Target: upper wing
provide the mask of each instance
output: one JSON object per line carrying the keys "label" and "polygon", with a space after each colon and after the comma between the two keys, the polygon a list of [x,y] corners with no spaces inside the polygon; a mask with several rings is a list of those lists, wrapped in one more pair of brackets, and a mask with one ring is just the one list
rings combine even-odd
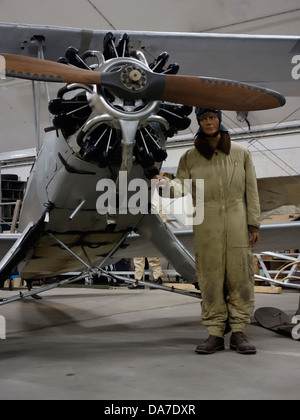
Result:
{"label": "upper wing", "polygon": [[[197,75],[228,79],[257,84],[275,90],[287,96],[300,96],[300,36],[239,35],[219,34],[212,34],[144,32],[128,31],[130,38],[130,45],[132,49],[142,49],[146,56],[151,61],[163,51],[167,51],[172,61],[180,63],[180,74],[189,75]],[[21,54],[37,57],[37,48],[36,39],[42,39],[45,59],[56,61],[58,57],[63,56],[67,48],[72,45],[82,52],[88,49],[102,51],[104,37],[107,31],[44,26],[38,26],[1,23],[0,28],[0,51],[4,53]],[[114,34],[117,40],[121,35],[121,31],[115,31]]]}

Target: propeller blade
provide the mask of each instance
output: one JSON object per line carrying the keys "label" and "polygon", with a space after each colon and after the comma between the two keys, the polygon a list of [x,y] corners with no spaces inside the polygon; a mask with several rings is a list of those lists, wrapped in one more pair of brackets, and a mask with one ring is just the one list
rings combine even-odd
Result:
{"label": "propeller blade", "polygon": [[86,70],[61,63],[24,56],[9,54],[2,54],[6,62],[6,76],[49,82],[77,83],[88,84],[96,84],[110,89],[122,98],[127,99],[138,99],[161,100],[180,104],[217,109],[239,111],[252,111],[276,108],[285,105],[285,98],[277,92],[257,86],[230,80],[204,77],[174,75],[153,73],[149,70],[139,68],[138,61],[136,66],[126,65],[116,71],[100,73],[96,71]]}
{"label": "propeller blade", "polygon": [[121,70],[114,72],[101,74],[101,85],[111,89],[122,98],[137,99],[161,100],[179,104],[216,109],[238,111],[255,111],[276,108],[285,105],[285,99],[282,95],[275,91],[258,86],[230,80],[204,77],[161,74],[156,73],[143,69],[131,70],[132,66],[124,66]]}
{"label": "propeller blade", "polygon": [[166,75],[165,87],[162,96],[162,100],[188,105],[206,108],[238,111],[251,111],[269,109],[280,107],[285,104],[285,98],[277,92],[257,86],[249,84],[223,79],[190,76],[170,75]]}
{"label": "propeller blade", "polygon": [[0,54],[5,58],[6,76],[47,82],[81,83],[86,84],[100,84],[100,73],[82,69],[68,65],[47,60],[44,60],[30,57],[11,54]]}

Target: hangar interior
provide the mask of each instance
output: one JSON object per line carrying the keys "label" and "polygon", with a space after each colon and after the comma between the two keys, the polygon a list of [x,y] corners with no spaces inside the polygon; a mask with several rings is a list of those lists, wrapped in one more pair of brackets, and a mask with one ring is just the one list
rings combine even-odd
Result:
{"label": "hangar interior", "polygon": [[[230,358],[225,368],[222,359],[217,359],[200,368],[190,354],[185,358],[187,335],[198,334],[198,325],[195,319],[199,309],[199,302],[189,304],[189,297],[176,297],[168,301],[157,291],[158,298],[150,303],[142,290],[134,302],[124,289],[116,296],[109,295],[113,287],[107,291],[84,291],[85,300],[81,303],[76,302],[77,296],[75,288],[60,297],[51,291],[46,293],[50,306],[44,303],[30,311],[33,304],[24,305],[26,315],[21,315],[21,325],[16,320],[20,314],[19,307],[11,314],[5,305],[3,313],[11,321],[9,335],[23,346],[22,352],[7,340],[2,349],[8,372],[2,366],[2,399],[26,398],[43,399],[216,399],[249,399],[299,398],[298,341],[281,338],[274,344],[272,332],[257,333],[253,324],[251,331],[260,341],[262,351],[256,360],[245,363]],[[226,75],[226,57],[236,53],[229,41],[233,36],[236,42],[241,34],[257,37],[257,42],[263,38],[285,37],[293,41],[293,50],[289,52],[290,62],[282,63],[281,47],[260,58],[261,65],[269,68],[268,60],[288,68],[291,80],[296,81],[286,95],[286,106],[274,110],[246,112],[223,111],[223,124],[230,133],[232,140],[247,146],[251,152],[260,189],[263,223],[292,223],[300,220],[300,13],[299,0],[242,0],[162,0],[158,2],[143,0],[54,0],[47,2],[40,0],[26,0],[26,7],[15,0],[1,0],[0,51],[10,39],[5,36],[5,25],[15,26],[16,31],[31,27],[80,29],[84,35],[80,41],[85,42],[90,30],[113,32],[140,32],[142,39],[148,32],[176,33],[177,37],[172,46],[172,52],[181,47],[180,56],[192,61],[198,75],[213,76],[201,73],[213,60],[217,73]],[[2,230],[13,232],[17,229],[19,208],[30,171],[43,142],[44,128],[52,125],[52,116],[48,110],[49,99],[55,98],[60,85],[53,83],[44,84],[10,77],[0,79],[0,124],[1,208]],[[256,255],[256,274],[274,277],[299,276],[300,246],[287,246],[282,250],[274,241],[274,247]],[[257,280],[258,306],[264,306],[266,300],[271,306],[283,305],[290,315],[300,312],[297,290],[286,290],[274,284]],[[198,125],[193,112],[190,126],[168,139],[166,146],[168,154],[161,171],[175,174],[180,157],[192,144]],[[188,34],[209,35],[208,42],[216,34],[229,35],[220,49],[206,54],[193,54],[193,45],[186,51],[178,40]],[[51,54],[51,46],[37,34],[35,39],[19,38],[15,48],[29,50],[31,55]],[[170,283],[181,283],[182,289],[191,290],[178,277],[167,261],[163,259],[163,268]],[[168,213],[169,226],[186,229],[185,220]],[[251,66],[251,50],[240,53],[240,61],[229,64],[236,68],[237,75],[246,55]],[[11,279],[6,285],[6,289],[24,287],[24,282]],[[197,369],[206,380],[206,389],[198,382]],[[97,292],[108,304],[99,309]],[[224,377],[233,390],[233,395],[224,385]],[[88,333],[89,344],[85,352],[86,341],[82,333]],[[163,51],[163,45],[156,45],[154,49],[159,53]],[[267,84],[272,77],[271,71],[263,82]],[[184,75],[185,62],[179,62],[180,67]],[[133,276],[133,267],[130,259],[130,272],[127,276]],[[60,335],[66,325],[65,337],[65,342]],[[178,374],[178,369],[184,372],[185,381]],[[26,338],[26,333],[33,337],[30,344]],[[119,351],[120,342],[124,351],[121,358]],[[22,357],[28,368],[21,367]],[[176,62],[176,57],[170,56],[170,62]],[[152,270],[146,272],[152,280]],[[91,278],[82,282],[90,285]],[[163,355],[157,350],[161,344]],[[189,343],[196,344],[195,337]],[[221,60],[214,59],[220,54]],[[103,341],[98,337],[99,330]]]}
{"label": "hangar interior", "polygon": [[[271,10],[268,2],[257,2],[257,7],[250,1],[238,2],[231,0],[221,2],[217,0],[201,2],[201,8],[197,1],[190,0],[182,6],[182,1],[173,2],[171,8],[168,0],[161,1],[159,11],[148,2],[144,2],[142,6],[135,1],[125,1],[120,4],[115,1],[74,1],[71,9],[68,1],[58,3],[61,13],[57,14],[55,4],[46,7],[43,3],[33,0],[21,11],[10,2],[3,1],[1,17],[2,22],[18,26],[27,25],[48,26],[113,31],[172,32],[184,35],[190,33],[207,34],[230,34],[236,36],[240,34],[283,36],[291,37],[299,35],[299,19],[300,11],[296,1],[291,0],[284,3],[274,0]],[[300,212],[299,128],[300,130],[299,83],[297,88],[290,89],[286,98],[286,104],[283,108],[245,113],[234,111],[223,111],[223,124],[230,133],[234,141],[240,142],[248,147],[252,155],[259,184],[262,213],[262,222],[298,220]],[[22,198],[29,172],[43,141],[44,128],[52,124],[52,116],[48,110],[49,99],[55,98],[59,85],[50,83],[42,87],[40,83],[8,77],[0,79],[1,110],[0,114],[1,136],[0,154],[2,181],[2,208],[3,230],[10,229],[16,208],[16,202]],[[193,137],[198,128],[194,114],[191,114],[191,123],[186,130],[182,130],[169,139],[166,146],[168,155],[162,166],[162,171],[175,174],[180,157],[193,143]],[[14,41],[18,48],[29,48],[31,55],[50,54],[51,44],[47,44],[47,38],[40,41],[26,38]],[[293,53],[294,62],[289,63],[291,78],[300,79],[300,71],[297,59],[299,50],[295,46]],[[192,45],[187,52],[195,63],[195,71],[199,72],[210,58],[200,55],[193,56]],[[186,222],[184,217],[179,218],[169,215],[169,221],[184,226]],[[229,40],[224,45],[230,58],[232,47]],[[282,59],[279,52],[274,49],[274,58],[279,64]],[[226,78],[226,67],[217,61],[215,65],[218,69],[223,67]],[[171,49],[178,50],[178,38]],[[183,73],[185,69],[185,63],[179,63]],[[3,46],[7,42],[4,31]],[[157,46],[157,51],[164,47]],[[262,55],[261,62],[266,59]]]}

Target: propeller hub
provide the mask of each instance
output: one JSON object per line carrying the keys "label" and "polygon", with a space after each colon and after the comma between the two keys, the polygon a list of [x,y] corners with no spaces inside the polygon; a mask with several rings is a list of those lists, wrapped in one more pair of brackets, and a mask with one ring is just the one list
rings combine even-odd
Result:
{"label": "propeller hub", "polygon": [[[101,107],[99,111],[107,113],[115,119],[132,120],[140,120],[143,124],[149,117],[149,116],[156,112],[160,101],[143,100],[138,98],[130,100],[125,100],[119,97],[117,93],[108,89],[102,87],[98,88],[95,84],[94,88],[94,92],[97,96],[97,101],[101,102]],[[130,57],[120,57],[107,60],[98,67],[98,71],[102,73],[102,78],[104,78],[106,74],[115,73],[122,86],[125,87],[128,92],[132,93],[142,91],[146,86],[148,81],[147,70],[149,70],[148,66],[137,59]]]}
{"label": "propeller hub", "polygon": [[132,91],[138,91],[144,88],[147,82],[147,77],[145,71],[141,68],[138,67],[134,65],[129,65],[124,68],[121,73],[121,81],[124,86],[128,89]]}

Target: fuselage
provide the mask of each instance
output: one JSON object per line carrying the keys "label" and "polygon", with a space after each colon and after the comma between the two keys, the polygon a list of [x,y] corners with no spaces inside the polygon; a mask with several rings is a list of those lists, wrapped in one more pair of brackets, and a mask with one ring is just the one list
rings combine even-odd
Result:
{"label": "fuselage", "polygon": [[139,191],[125,191],[132,179],[140,179],[145,185],[149,185],[149,181],[145,177],[140,164],[133,165],[130,174],[127,178],[127,185],[123,185],[121,194],[126,194],[127,202],[112,208],[111,214],[107,214],[110,209],[109,201],[116,204],[115,195],[117,190],[104,188],[106,179],[114,185],[114,174],[118,173],[120,167],[110,168],[101,168],[94,163],[88,162],[79,157],[61,134],[54,131],[46,135],[43,145],[31,172],[20,215],[19,228],[22,232],[30,222],[36,223],[47,207],[50,213],[45,222],[43,234],[29,259],[24,266],[21,274],[23,278],[34,277],[46,277],[51,274],[63,271],[72,271],[82,268],[82,264],[53,240],[49,233],[53,234],[89,264],[100,263],[126,234],[135,228],[141,218],[148,210],[148,201],[139,204],[137,215],[127,206],[131,196],[138,195]]}

